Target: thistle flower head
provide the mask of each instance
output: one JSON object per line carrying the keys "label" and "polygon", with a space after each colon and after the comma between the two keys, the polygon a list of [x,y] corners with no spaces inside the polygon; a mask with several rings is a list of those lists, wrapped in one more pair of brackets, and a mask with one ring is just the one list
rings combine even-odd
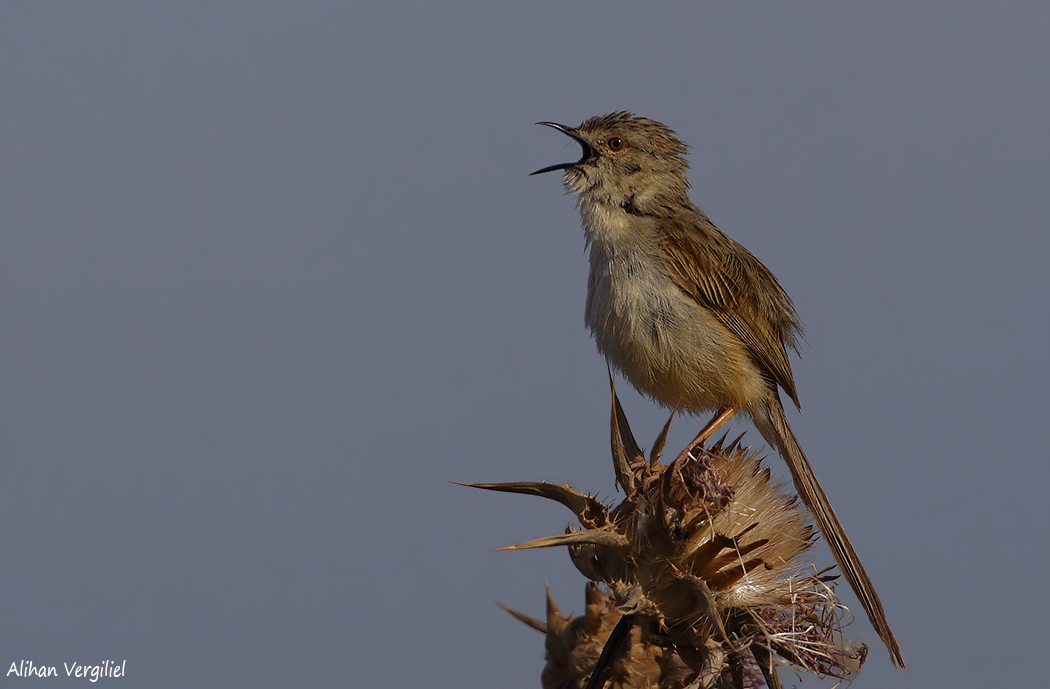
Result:
{"label": "thistle flower head", "polygon": [[536,495],[561,502],[576,514],[580,527],[568,527],[565,534],[525,542],[506,549],[565,546],[578,570],[588,579],[586,614],[576,619],[562,615],[548,595],[547,621],[542,623],[516,612],[512,614],[546,634],[547,665],[542,678],[544,689],[581,688],[624,615],[630,623],[608,668],[614,687],[677,688],[779,686],[776,664],[835,678],[852,678],[863,662],[868,648],[841,635],[850,617],[835,595],[829,570],[817,571],[801,559],[817,536],[798,500],[772,479],[756,453],[735,441],[681,455],[665,466],[657,459],[667,428],[657,442],[651,461],[647,461],[635,442],[614,394],[612,425],[613,455],[618,481],[627,495],[618,505],[609,506],[568,486],[543,483],[468,484],[487,489]]}

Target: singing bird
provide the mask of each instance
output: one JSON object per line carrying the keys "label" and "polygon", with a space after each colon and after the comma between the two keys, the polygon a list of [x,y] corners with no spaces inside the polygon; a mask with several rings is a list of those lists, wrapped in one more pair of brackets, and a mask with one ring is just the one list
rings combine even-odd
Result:
{"label": "singing bird", "polygon": [[589,252],[590,269],[585,319],[600,352],[634,387],[663,406],[695,413],[715,412],[715,416],[688,448],[701,444],[736,413],[747,412],[764,439],[777,449],[788,465],[796,490],[814,517],[839,566],[898,667],[904,668],[903,658],[874,587],[786,419],[779,392],[781,388],[797,407],[799,402],[786,347],[797,348],[801,325],[790,298],[767,267],[718,227],[688,198],[686,147],[665,124],[622,111],[589,119],[576,128],[550,122],[539,123],[559,130],[579,143],[584,152],[579,161],[548,166],[531,174],[564,170],[566,190],[576,195]]}

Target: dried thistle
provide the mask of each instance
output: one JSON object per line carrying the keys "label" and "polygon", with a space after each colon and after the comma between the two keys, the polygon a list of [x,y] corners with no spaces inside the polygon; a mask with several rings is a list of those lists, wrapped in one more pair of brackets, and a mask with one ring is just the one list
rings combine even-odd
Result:
{"label": "dried thistle", "polygon": [[[844,638],[841,631],[849,619],[830,582],[837,578],[807,566],[801,558],[817,538],[802,505],[773,480],[756,453],[734,441],[680,455],[667,466],[658,462],[670,420],[656,442],[649,462],[637,445],[613,391],[612,448],[618,483],[625,489],[626,498],[613,508],[568,486],[534,482],[465,485],[492,490],[535,495],[561,502],[577,516],[581,529],[568,527],[563,535],[532,540],[505,549],[566,546],[574,564],[587,578],[608,588],[608,593],[589,583],[586,615],[574,619],[561,615],[549,596],[546,623],[512,611],[516,617],[546,634],[547,665],[541,678],[544,689],[578,689],[604,686],[610,674],[613,687],[686,688],[780,686],[776,664],[832,678],[852,679],[867,655],[867,645]],[[592,676],[603,647],[609,664]],[[616,648],[606,648],[611,635],[617,637]]]}
{"label": "dried thistle", "polygon": [[[585,614],[575,618],[561,614],[548,589],[545,623],[508,608],[503,608],[524,623],[545,634],[545,652],[548,662],[541,676],[541,685],[546,689],[583,687],[623,615],[613,594],[603,591],[596,583],[588,582],[585,593],[586,605]],[[689,684],[692,671],[662,639],[655,638],[644,626],[632,625],[623,650],[611,665],[616,687],[632,688],[661,687],[682,689]]]}

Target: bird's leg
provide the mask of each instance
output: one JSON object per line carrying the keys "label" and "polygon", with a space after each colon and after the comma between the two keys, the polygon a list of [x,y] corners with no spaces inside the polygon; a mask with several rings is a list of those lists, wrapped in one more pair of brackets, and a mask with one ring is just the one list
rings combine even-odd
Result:
{"label": "bird's leg", "polygon": [[720,428],[739,412],[739,408],[731,406],[719,411],[716,415],[704,428],[688,446],[683,450],[678,459],[682,459],[689,455],[693,449],[701,445],[711,437]]}

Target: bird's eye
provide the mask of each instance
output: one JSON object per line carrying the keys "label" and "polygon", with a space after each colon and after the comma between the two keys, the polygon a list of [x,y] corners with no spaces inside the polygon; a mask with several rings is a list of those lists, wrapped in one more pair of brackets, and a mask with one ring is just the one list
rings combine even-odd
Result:
{"label": "bird's eye", "polygon": [[626,145],[625,141],[619,137],[612,137],[606,142],[609,149],[613,151],[618,151],[623,149]]}

